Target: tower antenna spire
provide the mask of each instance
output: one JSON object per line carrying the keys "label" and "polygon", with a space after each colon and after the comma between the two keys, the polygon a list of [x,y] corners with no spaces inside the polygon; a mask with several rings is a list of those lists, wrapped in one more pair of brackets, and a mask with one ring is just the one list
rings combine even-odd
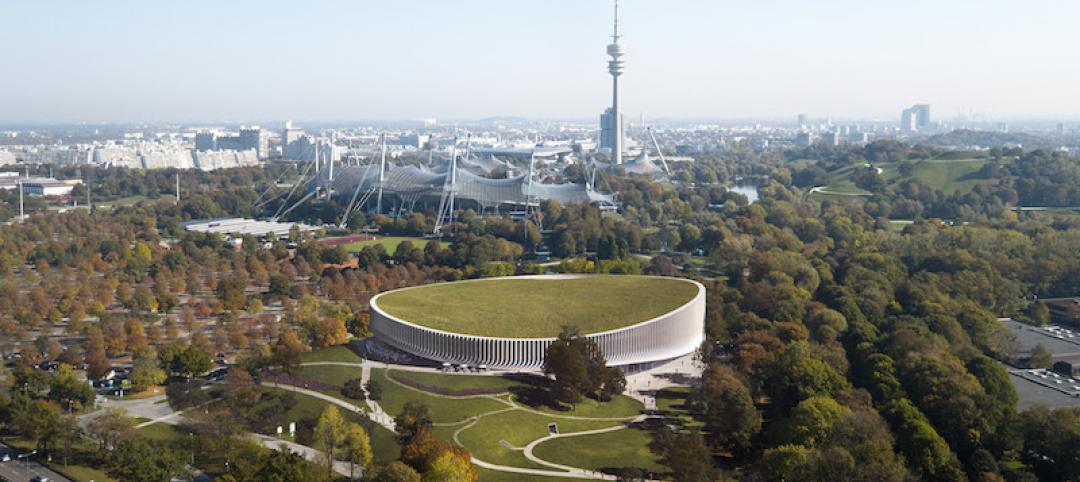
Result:
{"label": "tower antenna spire", "polygon": [[613,39],[613,43],[617,44],[620,36],[619,33],[619,17],[618,13],[619,9],[619,0],[614,0],[614,20]]}

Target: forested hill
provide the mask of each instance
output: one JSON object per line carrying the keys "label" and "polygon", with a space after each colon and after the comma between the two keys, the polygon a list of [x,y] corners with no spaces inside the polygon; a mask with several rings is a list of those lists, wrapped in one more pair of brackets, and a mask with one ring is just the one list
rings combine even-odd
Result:
{"label": "forested hill", "polygon": [[1025,133],[1013,133],[962,129],[964,130],[955,130],[947,133],[934,135],[928,138],[926,143],[935,146],[977,146],[986,148],[1005,147],[1019,145],[1029,149],[1041,148],[1045,149],[1056,147],[1054,142],[1048,138]]}

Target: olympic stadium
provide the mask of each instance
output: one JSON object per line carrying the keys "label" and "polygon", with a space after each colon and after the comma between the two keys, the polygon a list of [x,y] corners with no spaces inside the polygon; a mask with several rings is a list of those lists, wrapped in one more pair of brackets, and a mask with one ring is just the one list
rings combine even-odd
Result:
{"label": "olympic stadium", "polygon": [[582,335],[595,341],[609,364],[635,372],[693,352],[704,340],[705,290],[700,283],[685,279],[645,276],[588,275],[538,275],[475,280],[427,285],[396,290],[376,295],[371,301],[371,328],[377,340],[403,352],[435,362],[481,366],[499,369],[535,370],[542,367],[547,346],[553,343],[564,325],[576,326]]}
{"label": "olympic stadium", "polygon": [[574,183],[550,184],[533,181],[526,175],[497,179],[487,178],[464,169],[453,168],[440,172],[419,167],[387,165],[381,176],[378,167],[358,166],[342,167],[329,182],[334,191],[346,196],[355,192],[381,191],[384,196],[394,199],[411,211],[419,201],[426,199],[438,199],[450,191],[459,202],[473,203],[479,212],[494,211],[501,206],[527,206],[550,198],[564,204],[572,203],[614,206],[616,202],[613,195],[596,192],[588,184]]}

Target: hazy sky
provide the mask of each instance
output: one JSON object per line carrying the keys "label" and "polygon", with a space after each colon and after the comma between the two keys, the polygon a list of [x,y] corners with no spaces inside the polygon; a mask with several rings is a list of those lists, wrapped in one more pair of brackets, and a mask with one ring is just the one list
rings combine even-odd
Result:
{"label": "hazy sky", "polygon": [[[537,118],[593,118],[609,103],[610,82],[604,49],[610,35],[611,3],[604,0],[165,1],[147,0],[0,0],[0,122],[299,120],[412,119],[424,117],[463,118],[509,115]],[[972,112],[997,117],[1080,118],[1080,66],[1077,62],[1079,2],[1039,0],[623,0],[622,14],[627,68],[622,80],[624,111],[628,116],[718,118],[790,118],[801,112],[817,117],[893,119],[905,105],[928,101],[939,119]]]}

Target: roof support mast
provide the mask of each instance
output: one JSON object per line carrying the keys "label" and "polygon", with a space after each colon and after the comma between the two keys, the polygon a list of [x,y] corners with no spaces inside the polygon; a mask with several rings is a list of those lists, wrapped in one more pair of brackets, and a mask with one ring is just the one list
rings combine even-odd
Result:
{"label": "roof support mast", "polygon": [[385,180],[386,156],[386,135],[384,132],[381,137],[381,154],[378,181],[378,189],[376,205],[376,214],[382,214],[383,187]]}
{"label": "roof support mast", "polygon": [[454,200],[456,191],[457,163],[457,143],[458,139],[455,136],[451,149],[451,159],[449,169],[449,174],[444,185],[442,199],[433,232],[434,236],[441,236],[443,226],[452,223],[452,219],[454,206]]}
{"label": "roof support mast", "polygon": [[651,126],[647,128],[647,132],[654,146],[661,161],[666,174],[670,177],[671,175],[671,171],[664,155],[656,139]]}

